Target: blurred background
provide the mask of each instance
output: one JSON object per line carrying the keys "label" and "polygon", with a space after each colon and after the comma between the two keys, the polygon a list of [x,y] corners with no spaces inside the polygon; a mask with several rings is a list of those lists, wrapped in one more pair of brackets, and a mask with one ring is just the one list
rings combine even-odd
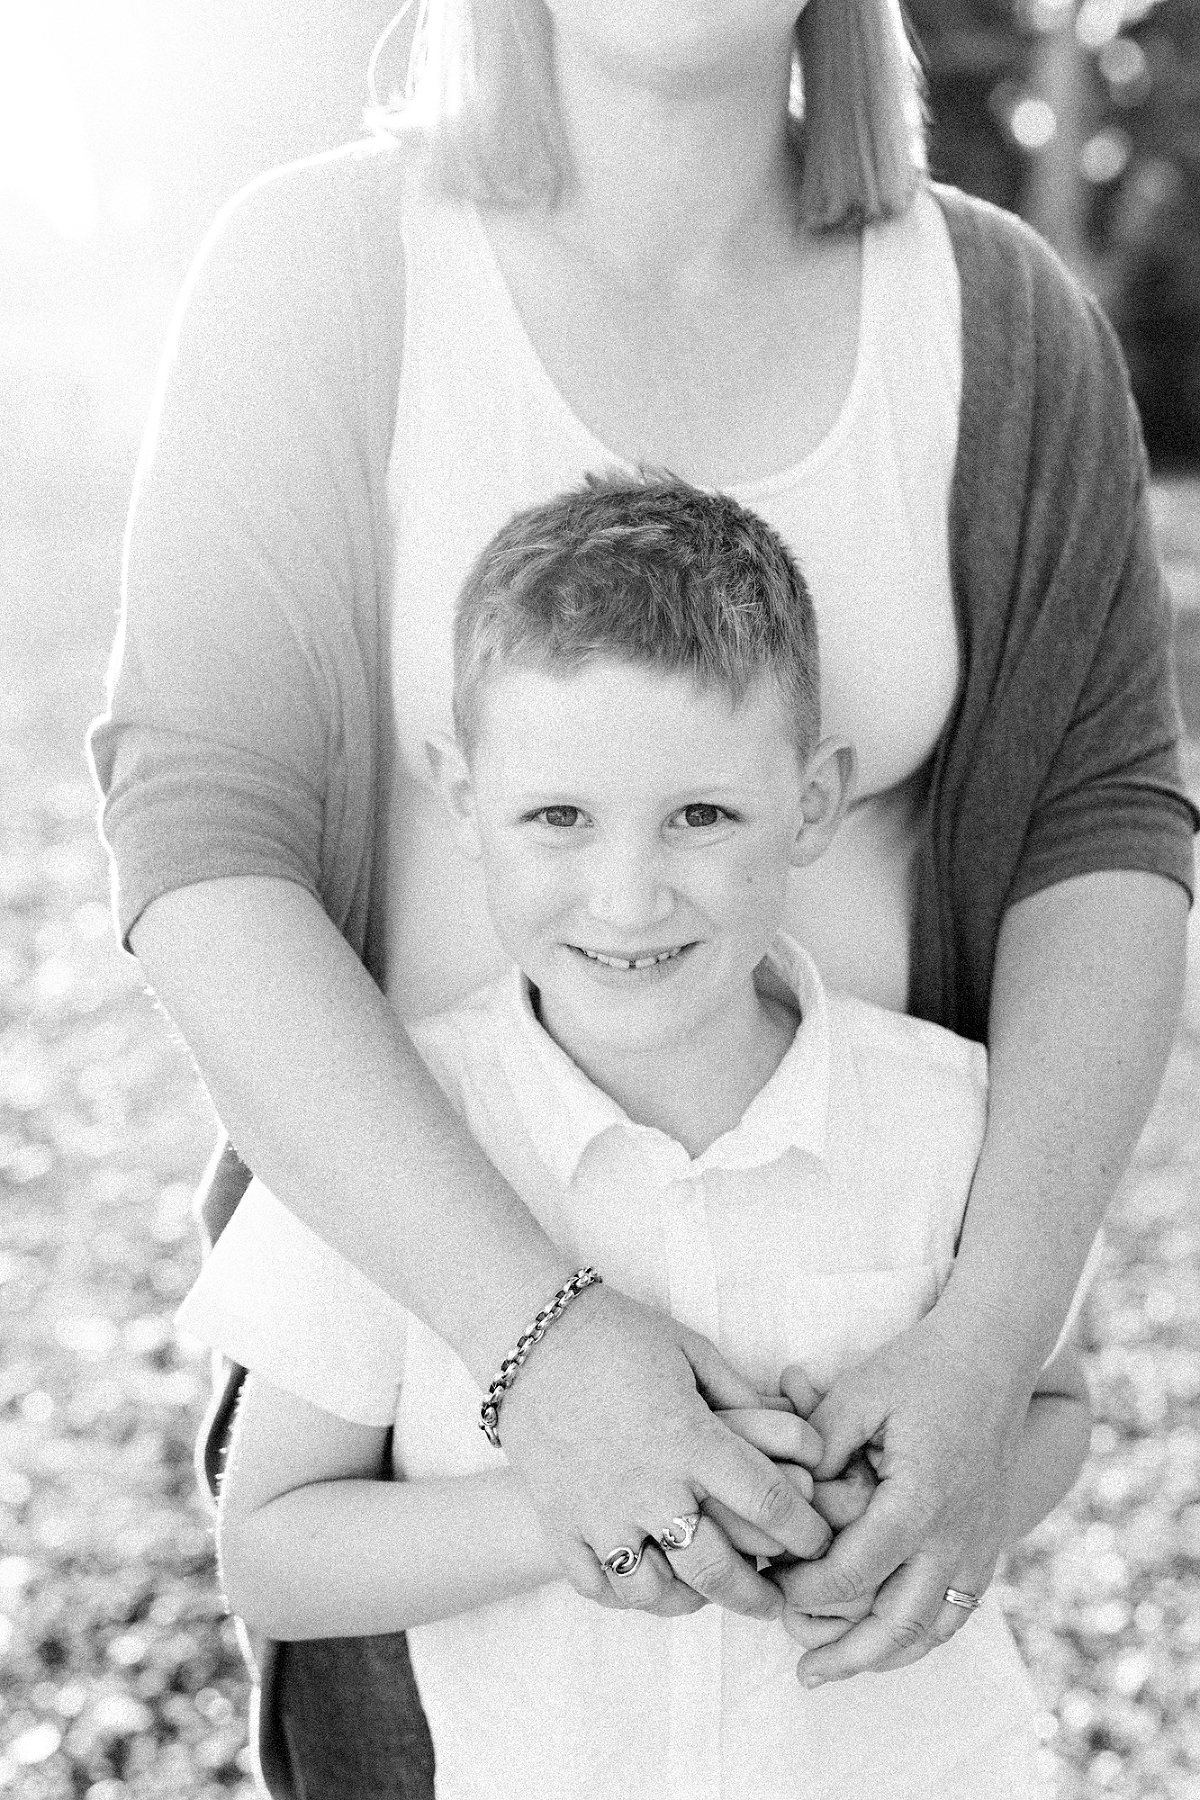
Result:
{"label": "blurred background", "polygon": [[[117,612],[122,518],[158,353],[175,291],[217,207],[259,169],[358,135],[369,55],[393,8],[383,0],[0,0],[0,1791],[31,1800],[247,1800],[243,1677],[215,1592],[208,1521],[193,1494],[189,1447],[208,1372],[171,1334],[171,1314],[196,1271],[189,1196],[211,1143],[213,1121],[186,1059],[112,942],[81,734],[102,700],[103,672]],[[1164,1088],[1113,1217],[1109,1253],[1083,1325],[1098,1414],[1091,1465],[1072,1498],[1009,1562],[1002,1585],[1011,1620],[1033,1663],[1047,1753],[1059,1761],[1064,1800],[1110,1794],[1141,1800],[1198,1800],[1200,1765],[1200,997],[1195,956],[1188,1005]],[[1200,0],[909,0],[929,78],[935,173],[1031,218],[1101,298],[1122,337],[1154,464],[1154,502],[1173,599],[1190,780],[1200,790]],[[408,22],[380,58],[380,93],[403,84]]]}

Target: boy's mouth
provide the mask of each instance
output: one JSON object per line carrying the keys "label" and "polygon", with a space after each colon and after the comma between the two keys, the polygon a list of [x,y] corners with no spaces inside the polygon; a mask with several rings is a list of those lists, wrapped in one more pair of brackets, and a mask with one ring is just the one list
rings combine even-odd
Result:
{"label": "boy's mouth", "polygon": [[624,972],[647,969],[676,959],[690,948],[691,944],[682,944],[658,951],[647,952],[638,957],[628,958],[576,945],[572,947],[588,960],[604,967]]}

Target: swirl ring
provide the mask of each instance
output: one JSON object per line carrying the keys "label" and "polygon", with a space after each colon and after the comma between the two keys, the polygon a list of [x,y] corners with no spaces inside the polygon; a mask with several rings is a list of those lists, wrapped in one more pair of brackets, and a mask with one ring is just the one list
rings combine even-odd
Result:
{"label": "swirl ring", "polygon": [[602,1560],[602,1567],[607,1574],[618,1577],[626,1577],[632,1575],[637,1569],[642,1559],[643,1551],[641,1546],[635,1548],[621,1544]]}
{"label": "swirl ring", "polygon": [[664,1551],[682,1550],[691,1546],[696,1534],[701,1516],[699,1510],[685,1514],[676,1516],[667,1529],[659,1535],[657,1541]]}

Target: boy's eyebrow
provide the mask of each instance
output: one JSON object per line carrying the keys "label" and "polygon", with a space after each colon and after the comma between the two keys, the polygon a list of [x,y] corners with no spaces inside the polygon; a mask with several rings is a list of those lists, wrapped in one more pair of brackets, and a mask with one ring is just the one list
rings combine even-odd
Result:
{"label": "boy's eyebrow", "polygon": [[[524,782],[513,790],[509,802],[515,806],[523,806],[535,801],[545,805],[550,798],[570,800],[572,804],[581,804],[597,797],[565,777],[560,781],[548,776],[545,780]],[[671,807],[686,804],[700,799],[745,799],[747,783],[724,779],[707,780],[701,777],[658,798],[658,803]]]}

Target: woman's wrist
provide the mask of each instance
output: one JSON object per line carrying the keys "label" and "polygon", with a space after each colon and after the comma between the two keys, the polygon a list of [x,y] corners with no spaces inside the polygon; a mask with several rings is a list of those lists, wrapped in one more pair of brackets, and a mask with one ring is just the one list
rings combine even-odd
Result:
{"label": "woman's wrist", "polygon": [[[578,1266],[546,1237],[541,1242],[529,1241],[519,1268],[508,1271],[486,1308],[477,1315],[470,1344],[459,1342],[453,1346],[485,1391],[505,1358],[510,1354],[521,1335],[552,1298],[570,1280]],[[554,1324],[556,1332],[562,1329],[566,1314]],[[535,1355],[544,1352],[548,1345],[539,1343]]]}
{"label": "woman's wrist", "polygon": [[[950,1366],[959,1366],[978,1394],[980,1407],[996,1418],[1022,1419],[1047,1352],[1041,1347],[1047,1328],[1042,1308],[1035,1311],[1028,1303],[1028,1296],[1013,1295],[994,1279],[994,1272],[965,1265],[956,1261],[949,1280],[925,1324],[939,1339],[942,1356]],[[1048,1341],[1052,1345],[1058,1326],[1051,1326]]]}
{"label": "woman's wrist", "polygon": [[504,1398],[528,1356],[570,1304],[589,1287],[599,1284],[602,1278],[595,1266],[587,1265],[574,1271],[525,1327],[511,1349],[501,1361],[484,1398],[480,1411],[481,1426],[493,1448],[500,1448],[499,1417]]}

